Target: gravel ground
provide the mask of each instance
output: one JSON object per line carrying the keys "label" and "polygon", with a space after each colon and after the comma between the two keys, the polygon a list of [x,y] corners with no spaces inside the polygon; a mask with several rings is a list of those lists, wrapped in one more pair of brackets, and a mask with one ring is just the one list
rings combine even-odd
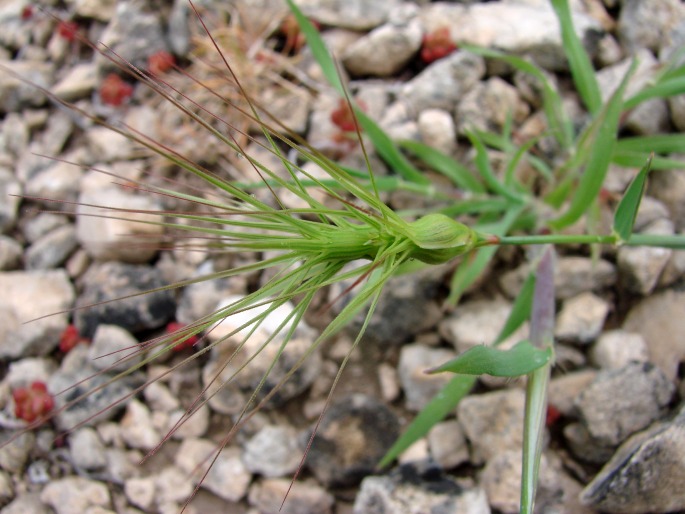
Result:
{"label": "gravel ground", "polygon": [[[221,63],[187,3],[79,0],[62,3],[7,0],[0,7],[0,244],[0,408],[1,437],[7,440],[24,425],[15,406],[28,396],[21,418],[55,401],[55,410],[88,389],[81,381],[92,376],[98,392],[0,448],[0,514],[177,513],[194,490],[212,452],[269,366],[270,355],[255,360],[230,388],[224,388],[175,431],[153,458],[140,462],[178,422],[203,388],[212,384],[231,348],[213,351],[172,372],[175,365],[195,351],[188,347],[109,385],[107,381],[123,368],[117,358],[176,323],[187,324],[265,283],[266,273],[204,282],[111,303],[102,302],[268,257],[254,253],[229,257],[212,252],[203,238],[189,242],[201,251],[166,250],[161,227],[98,217],[97,204],[137,210],[179,209],[177,201],[122,187],[152,173],[152,181],[178,180],[177,170],[129,141],[54,101],[58,98],[113,124],[126,123],[218,173],[246,181],[257,180],[251,168],[139,83],[113,73],[117,69],[79,37],[102,42],[136,67],[150,69],[149,56],[175,55],[180,67],[237,103],[241,99],[224,83]],[[442,308],[451,269],[449,265],[391,280],[360,348],[353,354],[298,479],[289,487],[339,366],[352,346],[353,329],[313,355],[267,408],[252,418],[218,457],[186,512],[277,513],[288,490],[282,513],[517,513],[524,396],[521,382],[483,378],[456,411],[408,450],[386,474],[373,475],[375,463],[449,377],[424,375],[423,370],[497,337],[527,272],[522,249],[506,249],[452,312]],[[558,365],[553,375],[537,512],[560,513],[685,511],[685,387],[681,364],[685,359],[685,252],[636,248],[603,249],[598,261],[583,248],[560,249],[556,274]],[[392,137],[418,139],[459,158],[468,157],[467,128],[501,131],[508,113],[523,139],[543,133],[539,97],[527,79],[461,50],[426,58],[424,38],[448,26],[448,38],[531,57],[565,89],[568,81],[556,20],[546,1],[528,0],[476,3],[306,0],[300,5],[322,27],[323,37],[340,58],[355,97]],[[197,5],[242,82],[284,125],[342,163],[364,167],[361,151],[333,121],[340,100],[324,83],[307,48],[286,57],[283,49],[299,45],[295,37],[275,36],[287,12],[282,2],[245,0],[227,5],[207,0]],[[603,95],[615,90],[631,56],[640,57],[639,80],[648,81],[662,63],[685,44],[685,4],[677,0],[573,1],[575,26],[596,62]],[[681,170],[653,175],[635,227],[642,233],[671,234],[685,231],[685,174]],[[666,101],[656,99],[633,111],[625,120],[626,133],[643,135],[685,131],[685,94]],[[296,332],[273,376],[280,377],[303,355],[333,312],[310,315]],[[236,110],[179,73],[167,78],[231,125],[248,128]],[[431,201],[396,191],[385,198],[396,210],[430,205]],[[608,194],[620,195],[634,171],[613,167],[606,182]],[[255,143],[244,140],[248,153],[277,169],[282,165]],[[577,97],[565,91],[567,105],[583,120]],[[255,349],[269,336],[267,329],[249,340]],[[52,393],[77,386],[52,400],[36,382]],[[372,154],[373,169],[386,174],[385,166]],[[102,412],[123,395],[134,398]],[[331,289],[321,305],[343,293]],[[287,206],[297,206],[297,199],[281,196]],[[16,80],[12,72],[32,81],[34,86]],[[49,102],[35,85],[55,95]],[[525,338],[525,326],[511,340]],[[207,336],[218,339],[224,327]]]}

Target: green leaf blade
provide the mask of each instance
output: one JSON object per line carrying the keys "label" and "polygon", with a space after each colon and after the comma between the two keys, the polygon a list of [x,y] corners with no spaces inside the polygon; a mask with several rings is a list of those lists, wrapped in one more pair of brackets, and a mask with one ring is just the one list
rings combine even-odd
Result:
{"label": "green leaf blade", "polygon": [[630,184],[622,198],[616,210],[613,225],[613,231],[622,241],[626,241],[630,238],[638,211],[645,189],[647,176],[651,167],[651,157]]}
{"label": "green leaf blade", "polygon": [[492,376],[513,378],[528,374],[540,368],[550,362],[552,358],[552,348],[539,349],[527,341],[522,341],[507,351],[488,346],[479,346],[473,347],[452,360],[427,372],[431,374],[443,372],[451,372],[456,374],[479,375],[487,374]]}

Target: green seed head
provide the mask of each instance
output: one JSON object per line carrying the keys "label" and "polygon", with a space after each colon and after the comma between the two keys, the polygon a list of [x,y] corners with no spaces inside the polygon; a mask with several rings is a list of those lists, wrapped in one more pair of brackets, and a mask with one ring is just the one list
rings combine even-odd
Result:
{"label": "green seed head", "polygon": [[473,248],[477,238],[475,232],[467,226],[452,219],[442,214],[435,213],[424,216],[408,225],[408,236],[417,247],[411,252],[411,257],[429,264],[440,264],[448,261],[457,256],[467,252]]}

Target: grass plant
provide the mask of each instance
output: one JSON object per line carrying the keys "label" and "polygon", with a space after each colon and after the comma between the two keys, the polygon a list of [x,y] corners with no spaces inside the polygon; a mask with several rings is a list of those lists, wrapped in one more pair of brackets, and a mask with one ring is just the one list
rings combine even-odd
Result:
{"label": "grass plant", "polygon": [[[499,60],[534,77],[540,83],[549,132],[560,150],[553,160],[535,155],[537,140],[516,144],[509,124],[500,135],[472,130],[467,134],[476,154],[472,169],[417,141],[394,142],[363,110],[353,109],[362,131],[355,134],[368,164],[365,171],[340,166],[268,116],[268,106],[260,106],[208,29],[208,40],[224,63],[222,91],[174,65],[174,74],[192,82],[195,89],[232,109],[231,119],[217,115],[176,85],[171,75],[149,74],[106,50],[102,52],[123,72],[156,93],[252,169],[259,180],[250,186],[226,177],[122,122],[114,125],[45,92],[54,101],[122,135],[199,180],[206,189],[189,189],[171,181],[125,181],[128,188],[176,201],[184,208],[144,213],[156,216],[138,222],[162,226],[169,232],[203,238],[211,252],[232,253],[259,252],[265,259],[179,282],[167,288],[178,288],[202,281],[269,271],[269,278],[258,289],[171,334],[152,339],[121,361],[143,354],[143,360],[86,393],[91,394],[173,351],[180,338],[210,333],[217,324],[233,317],[243,320],[221,339],[209,342],[170,369],[169,373],[224,344],[236,347],[220,370],[239,360],[238,370],[222,385],[229,383],[270,344],[278,348],[268,370],[215,452],[214,459],[246,420],[263,406],[319,347],[361,314],[364,320],[350,351],[359,346],[385,286],[394,275],[462,258],[454,274],[447,303],[453,306],[487,266],[501,245],[543,245],[500,334],[491,345],[475,348],[430,371],[455,374],[441,393],[418,415],[380,464],[383,468],[455,408],[480,375],[528,376],[521,512],[533,512],[549,377],[554,361],[553,250],[547,245],[584,244],[641,245],[685,249],[685,236],[636,235],[632,229],[649,173],[683,165],[663,156],[685,148],[685,135],[619,138],[623,116],[646,99],[685,93],[685,65],[664,66],[653,83],[626,99],[625,91],[636,65],[632,66],[617,90],[606,102],[601,99],[592,64],[574,31],[567,0],[552,0],[559,22],[573,80],[591,120],[578,134],[563,108],[561,95],[534,63],[488,49],[462,46],[462,50]],[[272,387],[265,384],[305,314],[316,306],[317,293],[332,285],[351,284],[352,297],[312,343],[307,353]],[[570,234],[562,232],[595,207],[610,163],[641,167],[616,208],[611,233]],[[408,217],[391,209],[381,198],[381,191],[409,190],[419,195],[448,200],[422,169],[428,168],[445,176],[463,198]],[[291,0],[287,2],[328,82],[348,104],[353,105],[336,65],[316,29]],[[250,339],[274,312],[289,304],[293,306],[254,354],[240,357]],[[505,351],[496,348],[528,318],[532,323],[530,338]],[[394,173],[386,177],[375,177],[362,134]],[[515,173],[518,163],[528,161],[539,174],[534,185],[521,182]],[[204,388],[172,432],[215,394]],[[273,156],[283,169],[275,171],[247,151],[248,145]],[[503,174],[496,172],[488,154],[494,148],[507,156]],[[105,216],[127,219],[128,211],[112,206],[102,208]],[[327,177],[313,176],[303,164],[315,163]],[[342,363],[328,397],[327,406],[350,355]],[[182,236],[173,245],[191,250]],[[66,410],[84,398],[84,394],[61,407]],[[296,198],[298,207],[291,207],[282,198]],[[33,429],[46,420],[45,415],[28,426]],[[354,269],[345,265],[361,260],[362,264]],[[468,225],[454,218],[472,220]],[[551,218],[540,213],[554,211]]]}

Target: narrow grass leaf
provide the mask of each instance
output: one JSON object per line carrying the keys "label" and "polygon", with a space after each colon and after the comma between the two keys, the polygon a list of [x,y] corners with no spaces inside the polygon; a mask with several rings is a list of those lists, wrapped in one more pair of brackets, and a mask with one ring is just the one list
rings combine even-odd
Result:
{"label": "narrow grass leaf", "polygon": [[681,250],[685,250],[685,235],[670,235],[670,236],[650,234],[633,234],[630,239],[625,244],[629,246],[647,246],[667,248]]}
{"label": "narrow grass leaf", "polygon": [[685,134],[676,134],[664,134],[644,136],[639,136],[622,138],[617,141],[615,149],[615,153],[626,152],[644,152],[645,154],[654,153],[658,154],[681,153],[685,150]]}
{"label": "narrow grass leaf", "polygon": [[417,141],[407,140],[399,143],[400,147],[412,153],[431,168],[447,177],[457,186],[465,190],[475,193],[484,193],[485,189],[478,179],[464,166],[456,160],[425,144]]}
{"label": "narrow grass leaf", "polygon": [[518,377],[529,373],[547,364],[552,358],[552,348],[542,349],[536,348],[528,341],[521,341],[507,351],[488,346],[474,346],[454,359],[440,366],[427,370],[427,373],[432,374],[443,372],[451,372],[456,374],[479,375],[487,374],[498,377]]}
{"label": "narrow grass leaf", "polygon": [[490,163],[486,148],[479,136],[475,132],[467,131],[466,134],[476,151],[476,166],[484,181],[491,191],[511,200],[517,202],[523,201],[518,194],[512,191],[499,181],[494,172]]}
{"label": "narrow grass leaf", "polygon": [[618,205],[615,214],[613,224],[613,231],[622,241],[626,241],[630,238],[638,211],[645,189],[647,176],[650,170],[651,162],[651,157],[630,184]]}
{"label": "narrow grass leaf", "polygon": [[625,103],[625,109],[632,109],[641,103],[652,98],[667,98],[671,96],[679,95],[685,93],[685,76],[682,76],[664,80],[643,89],[628,99]]}
{"label": "narrow grass leaf", "polygon": [[442,420],[455,409],[461,399],[469,393],[476,381],[477,377],[468,375],[455,375],[443,388],[421,411],[404,431],[382,459],[378,465],[379,469],[387,466],[403,452],[418,440],[425,436],[432,427]]}
{"label": "narrow grass leaf", "polygon": [[430,184],[430,180],[421,173],[421,171],[414,167],[400,151],[388,135],[370,117],[357,108],[356,115],[360,124],[380,155],[394,171],[402,176],[406,179],[421,184]]}
{"label": "narrow grass leaf", "polygon": [[594,115],[598,114],[602,107],[602,100],[595,72],[590,59],[574,29],[573,22],[568,0],[551,0],[552,6],[556,12],[560,27],[563,47],[566,54],[571,72],[576,88],[589,112]]}
{"label": "narrow grass leaf", "polygon": [[[639,168],[650,156],[649,152],[638,152],[622,151],[620,152],[614,152],[612,159],[612,163],[628,168]],[[669,158],[654,156],[651,161],[651,170],[680,170],[685,169],[685,161],[673,158]]]}
{"label": "narrow grass leaf", "polygon": [[300,28],[305,37],[315,59],[321,68],[324,75],[330,84],[342,95],[344,94],[344,87],[336,65],[320,35],[316,28],[302,12],[293,0],[286,0],[289,8],[295,17]]}
{"label": "narrow grass leaf", "polygon": [[619,121],[622,110],[622,99],[626,86],[636,67],[637,63],[634,61],[617,89],[594,121],[589,133],[589,136],[585,138],[589,145],[586,166],[572,200],[569,209],[561,216],[549,223],[552,228],[560,229],[575,223],[595,200],[603,184],[613,153],[618,131]]}
{"label": "narrow grass leaf", "polygon": [[[549,363],[534,371],[528,376],[524,422],[524,426],[520,512],[524,514],[533,514],[542,448],[542,443],[547,405],[547,393],[552,362]],[[532,344],[539,349],[553,350],[553,340],[555,317],[554,274],[554,249],[550,246],[546,246],[536,267],[537,280],[534,293],[530,337]]]}

